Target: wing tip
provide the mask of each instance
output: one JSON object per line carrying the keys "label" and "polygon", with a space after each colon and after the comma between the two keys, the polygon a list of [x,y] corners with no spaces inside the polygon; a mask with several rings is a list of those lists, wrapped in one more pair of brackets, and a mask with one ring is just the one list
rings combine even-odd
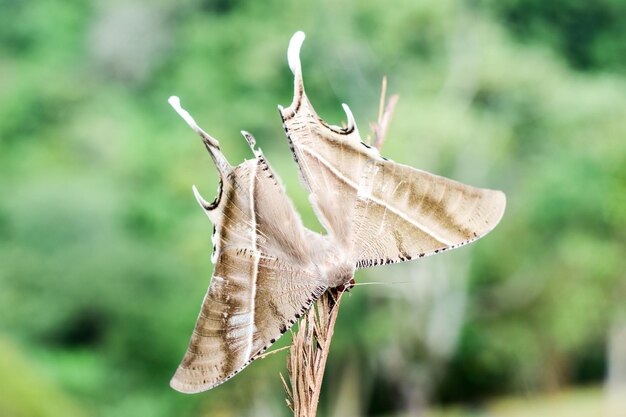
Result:
{"label": "wing tip", "polygon": [[484,230],[480,231],[477,236],[466,243],[470,243],[482,238],[493,231],[499,224],[504,216],[507,200],[506,195],[503,191],[494,189],[484,189],[490,197],[490,202],[486,205],[491,209],[486,219],[486,224]]}
{"label": "wing tip", "polygon": [[184,382],[179,376],[181,370],[180,365],[171,379],[169,383],[170,387],[176,391],[185,394],[192,394],[200,391],[193,389],[189,388],[194,385]]}
{"label": "wing tip", "polygon": [[214,379],[210,380],[192,381],[185,375],[189,370],[185,368],[180,364],[169,383],[170,387],[176,391],[185,394],[194,394],[207,391],[220,385],[234,376],[238,371],[233,374],[223,378]]}
{"label": "wing tip", "polygon": [[503,191],[499,190],[492,190],[494,194],[495,199],[497,208],[496,214],[496,218],[493,227],[494,227],[500,222],[505,212],[507,203],[507,199],[506,195]]}
{"label": "wing tip", "polygon": [[196,385],[184,382],[178,378],[178,371],[171,380],[169,384],[172,389],[183,394],[195,394],[209,390],[214,387],[209,384],[204,384]]}

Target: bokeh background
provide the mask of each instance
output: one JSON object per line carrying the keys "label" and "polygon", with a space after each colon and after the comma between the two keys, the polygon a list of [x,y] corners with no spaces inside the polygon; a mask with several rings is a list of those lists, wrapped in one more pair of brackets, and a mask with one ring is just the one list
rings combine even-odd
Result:
{"label": "bokeh background", "polygon": [[285,372],[285,352],[257,362],[222,387],[191,397],[172,391],[167,383],[183,354],[210,277],[211,225],[190,194],[193,183],[211,200],[218,175],[198,139],[166,102],[175,93],[205,129],[218,138],[232,163],[252,156],[238,130],[250,130],[283,180],[309,228],[321,231],[300,184],[276,108],[291,101],[292,79],[285,59],[289,37],[298,29],[308,33],[302,56],[307,92],[322,117],[337,125],[345,118],[339,103],[349,103],[364,134],[376,116],[381,78],[389,76],[389,90],[401,96],[383,153],[391,159],[479,186],[503,189],[508,195],[508,209],[499,228],[476,244],[421,261],[358,272],[357,281],[382,283],[358,287],[343,301],[319,409],[322,416],[626,416],[626,365],[626,2],[620,0],[585,2],[574,0],[413,0],[382,2],[349,0],[308,2],[203,0],[162,1],[0,0],[0,417],[86,416],[288,416],[278,372]]}

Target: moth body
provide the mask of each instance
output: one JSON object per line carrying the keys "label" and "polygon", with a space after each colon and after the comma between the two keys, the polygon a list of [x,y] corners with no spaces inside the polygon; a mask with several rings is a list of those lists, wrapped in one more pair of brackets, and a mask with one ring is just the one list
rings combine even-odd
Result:
{"label": "moth body", "polygon": [[329,252],[328,260],[325,264],[322,270],[323,275],[322,275],[324,283],[330,288],[335,288],[349,283],[353,279],[355,271],[355,265],[346,260],[338,260],[337,251]]}

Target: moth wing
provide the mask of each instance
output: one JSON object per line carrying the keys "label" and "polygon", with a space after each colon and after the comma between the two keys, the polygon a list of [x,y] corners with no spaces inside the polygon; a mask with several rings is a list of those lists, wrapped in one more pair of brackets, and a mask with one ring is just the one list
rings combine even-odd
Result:
{"label": "moth wing", "polygon": [[400,262],[430,255],[467,244],[485,235],[498,224],[504,212],[506,201],[505,195],[500,191],[474,187],[390,161],[373,160],[361,171],[360,190],[357,194],[352,221],[353,258],[357,268]]}
{"label": "moth wing", "polygon": [[363,148],[365,152],[355,152],[353,148],[364,146],[361,141],[350,110],[344,105],[350,123],[344,128],[329,125],[317,115],[304,90],[299,54],[300,47],[305,35],[299,31],[292,39],[288,49],[289,64],[294,74],[294,99],[288,108],[279,107],[285,131],[295,160],[298,166],[302,182],[310,194],[309,199],[320,221],[330,236],[332,241],[344,248],[349,244],[351,224],[350,214],[355,204],[359,173],[370,158],[370,154],[379,154],[374,148]]}
{"label": "moth wing", "polygon": [[187,351],[170,384],[175,390],[185,393],[195,393],[208,390],[228,380],[242,370],[284,334],[295,322],[327,288],[315,281],[315,277],[275,259],[263,256],[248,249],[229,247],[220,253],[208,291],[204,299]]}
{"label": "moth wing", "polygon": [[219,148],[219,143],[199,128],[189,114],[181,108],[178,101],[174,99],[173,106],[202,138],[217,166],[221,178],[217,199],[211,203],[204,200],[194,188],[197,200],[215,226],[213,236],[215,269],[186,353],[170,383],[173,388],[186,394],[208,390],[226,381],[240,371],[278,339],[311,305],[326,289],[316,272],[314,247],[326,244],[323,237],[305,229],[290,200],[260,150],[254,149],[254,139],[247,133],[243,132],[255,154],[255,158],[234,167],[230,166]]}
{"label": "moth wing", "polygon": [[311,201],[320,219],[335,242],[350,254],[358,268],[413,259],[463,245],[481,237],[497,225],[503,214],[506,202],[504,194],[499,191],[477,188],[396,163],[381,156],[377,150],[362,142],[353,117],[348,107],[344,105],[349,124],[344,128],[329,125],[318,116],[305,93],[299,56],[299,50],[304,36],[296,34],[290,43],[289,60],[294,76],[294,99],[288,108],[279,108],[284,126],[304,184],[309,191]]}

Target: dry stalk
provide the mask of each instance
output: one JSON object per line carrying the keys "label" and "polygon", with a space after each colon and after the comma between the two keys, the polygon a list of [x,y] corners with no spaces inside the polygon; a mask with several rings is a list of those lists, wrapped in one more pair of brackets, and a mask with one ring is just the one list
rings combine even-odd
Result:
{"label": "dry stalk", "polygon": [[[381,150],[385,140],[387,131],[391,121],[399,96],[397,95],[392,95],[385,107],[386,98],[387,80],[386,76],[382,79],[381,95],[379,105],[378,120],[374,123],[369,123],[372,130],[373,142],[373,146],[379,150]],[[368,142],[370,142],[370,136],[368,136]]]}
{"label": "dry stalk", "polygon": [[[346,290],[345,288],[335,288],[327,291],[308,312],[301,320],[298,329],[292,333],[292,343],[287,360],[287,367],[289,375],[289,384],[281,373],[281,379],[287,395],[286,401],[288,406],[296,417],[316,417],[325,368],[336,321],[342,297]],[[379,151],[382,147],[391,118],[398,99],[397,95],[392,96],[385,107],[387,82],[384,76],[382,87],[378,118],[377,122],[371,123],[373,144]],[[366,140],[370,143],[370,137]]]}
{"label": "dry stalk", "polygon": [[333,289],[326,292],[301,320],[297,331],[293,333],[292,343],[287,362],[287,367],[289,374],[289,386],[281,374],[282,381],[287,394],[287,404],[296,417],[315,417],[319,400],[324,372],[341,300],[344,291]]}

